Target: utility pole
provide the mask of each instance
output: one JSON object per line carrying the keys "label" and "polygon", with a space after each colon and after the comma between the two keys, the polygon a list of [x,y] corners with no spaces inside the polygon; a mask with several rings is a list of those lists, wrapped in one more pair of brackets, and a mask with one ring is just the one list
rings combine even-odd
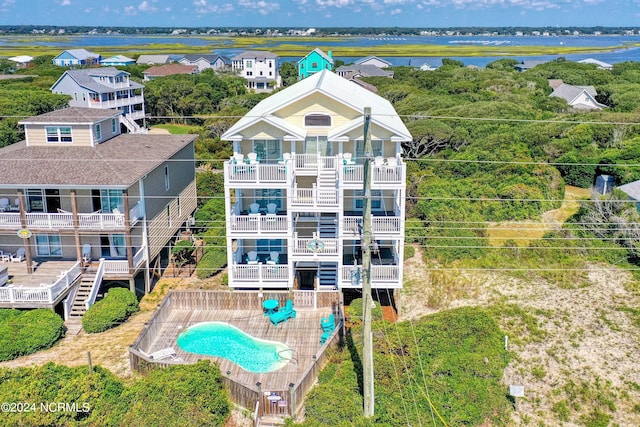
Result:
{"label": "utility pole", "polygon": [[364,417],[371,418],[374,414],[374,382],[373,359],[371,313],[372,307],[371,278],[371,247],[372,243],[371,228],[371,165],[373,157],[372,146],[369,133],[369,128],[371,117],[371,107],[364,107],[364,152],[363,215],[363,235],[361,236],[363,255],[362,267],[363,285],[362,293],[363,297],[363,354],[362,358],[363,376]]}

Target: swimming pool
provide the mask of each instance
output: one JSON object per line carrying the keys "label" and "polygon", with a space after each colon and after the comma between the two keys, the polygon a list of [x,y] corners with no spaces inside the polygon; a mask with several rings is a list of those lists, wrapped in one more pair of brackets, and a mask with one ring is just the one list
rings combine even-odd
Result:
{"label": "swimming pool", "polygon": [[281,368],[291,361],[292,350],[284,343],[256,338],[236,327],[224,322],[203,322],[191,326],[177,337],[177,345],[183,350],[187,352],[224,358],[238,365],[249,372],[259,373],[270,372]]}

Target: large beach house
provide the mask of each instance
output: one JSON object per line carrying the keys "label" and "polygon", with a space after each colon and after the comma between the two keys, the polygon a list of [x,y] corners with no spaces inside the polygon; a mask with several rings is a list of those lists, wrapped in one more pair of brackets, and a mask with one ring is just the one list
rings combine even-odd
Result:
{"label": "large beach house", "polygon": [[25,140],[0,149],[0,254],[2,258],[0,280],[0,307],[32,308],[45,307],[54,308],[66,316],[80,316],[93,301],[102,283],[108,281],[122,281],[141,292],[150,291],[150,275],[159,265],[161,254],[166,259],[166,246],[190,217],[196,207],[194,148],[195,135],[163,135],[121,134],[118,119],[119,111],[71,107],[25,119],[20,122],[25,128]]}
{"label": "large beach house", "polygon": [[364,108],[371,107],[372,173],[372,230],[375,243],[372,262],[372,288],[395,290],[401,288],[404,239],[406,168],[401,156],[401,143],[412,137],[389,101],[327,70],[323,70],[263,100],[227,131],[221,138],[233,143],[234,156],[224,164],[229,284],[231,288],[323,290],[362,288],[362,259],[361,238],[363,219]]}

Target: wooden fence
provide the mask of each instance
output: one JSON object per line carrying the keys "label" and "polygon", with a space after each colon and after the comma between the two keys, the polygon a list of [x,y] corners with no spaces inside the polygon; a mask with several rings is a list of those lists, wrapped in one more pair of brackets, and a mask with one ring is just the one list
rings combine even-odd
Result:
{"label": "wooden fence", "polygon": [[[147,354],[151,343],[158,334],[164,322],[168,320],[172,310],[209,310],[222,309],[261,310],[263,299],[276,299],[282,304],[294,297],[293,293],[306,291],[232,291],[181,290],[169,292],[157,309],[129,350],[131,367],[133,371],[145,373],[152,369],[166,367],[185,362],[169,360],[153,360]],[[249,387],[223,375],[222,379],[233,402],[250,410],[257,407],[255,412],[259,418],[264,415],[296,416],[303,406],[304,397],[314,384],[318,374],[328,361],[327,349],[337,347],[342,341],[344,325],[341,321],[330,337],[314,356],[314,363],[306,369],[296,382],[291,384],[288,390],[274,390],[264,391],[254,386]],[[337,319],[342,319],[342,315],[339,311],[341,294],[335,290],[328,292],[317,292],[316,303],[318,308],[331,308]]]}

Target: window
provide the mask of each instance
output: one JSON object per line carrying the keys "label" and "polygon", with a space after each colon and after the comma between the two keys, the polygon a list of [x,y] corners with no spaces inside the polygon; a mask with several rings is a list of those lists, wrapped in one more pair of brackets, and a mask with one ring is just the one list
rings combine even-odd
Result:
{"label": "window", "polygon": [[273,203],[277,205],[278,210],[282,209],[284,205],[283,194],[283,189],[255,189],[254,194],[255,202],[258,203],[261,209],[266,210],[268,203]]}
{"label": "window", "polygon": [[179,197],[175,200],[177,200],[178,216],[181,217],[182,217],[182,213],[181,198]]}
{"label": "window", "polygon": [[46,132],[47,143],[71,143],[72,141],[71,127],[62,127],[48,126],[45,128]]}
{"label": "window", "polygon": [[123,195],[121,190],[115,190],[111,189],[107,190],[103,189],[104,190],[100,190],[100,199],[102,211],[104,213],[112,213],[116,209],[122,213],[124,206]]}
{"label": "window", "polygon": [[[356,151],[355,156],[358,163],[362,163],[364,156],[364,140],[356,140]],[[383,140],[372,140],[371,142],[372,144],[373,156],[383,156]]]}
{"label": "window", "polygon": [[326,114],[309,114],[305,116],[304,122],[305,126],[323,126],[327,127],[331,126],[331,116]]}
{"label": "window", "polygon": [[173,226],[172,225],[172,222],[170,205],[167,205],[166,207],[167,225],[169,227]]}
{"label": "window", "polygon": [[86,93],[83,92],[82,95],[82,100],[85,101],[86,101]]}
{"label": "window", "polygon": [[253,149],[257,155],[257,159],[261,162],[271,163],[275,163],[280,160],[281,156],[281,145],[280,140],[253,140]]}
{"label": "window", "polygon": [[110,256],[116,258],[126,258],[126,251],[125,238],[124,234],[113,234],[109,236],[109,248]]}
{"label": "window", "polygon": [[112,132],[114,135],[117,131],[117,122],[115,118],[112,118],[111,122]]}
{"label": "window", "polygon": [[26,193],[27,201],[27,212],[45,212],[44,202],[43,191],[40,189],[27,189]]}
{"label": "window", "polygon": [[164,175],[165,185],[165,189],[167,192],[170,188],[170,183],[169,168],[167,164],[164,168]]}
{"label": "window", "polygon": [[256,243],[258,252],[263,253],[278,252],[281,254],[284,252],[283,247],[283,239],[260,239],[256,241]]}
{"label": "window", "polygon": [[316,62],[312,62],[312,68],[316,68],[318,67],[318,63]]}
{"label": "window", "polygon": [[246,64],[246,68],[252,68],[253,66],[253,61],[247,61]]}
{"label": "window", "polygon": [[328,142],[326,136],[310,136],[305,139],[305,154],[318,154],[322,156],[333,156],[333,144]]}
{"label": "window", "polygon": [[59,235],[35,235],[36,245],[36,250],[37,256],[48,257],[62,257],[62,250],[61,239]]}
{"label": "window", "polygon": [[100,141],[102,139],[101,126],[100,124],[96,124],[95,131],[96,136],[96,140]]}
{"label": "window", "polygon": [[[381,190],[371,190],[371,210],[382,210],[382,195]],[[364,206],[363,204],[364,190],[355,190],[354,195],[354,210],[363,210]]]}
{"label": "window", "polygon": [[259,74],[261,77],[263,75],[263,71],[260,71]]}
{"label": "window", "polygon": [[252,71],[247,71],[246,74],[248,76],[252,76],[253,75]]}

